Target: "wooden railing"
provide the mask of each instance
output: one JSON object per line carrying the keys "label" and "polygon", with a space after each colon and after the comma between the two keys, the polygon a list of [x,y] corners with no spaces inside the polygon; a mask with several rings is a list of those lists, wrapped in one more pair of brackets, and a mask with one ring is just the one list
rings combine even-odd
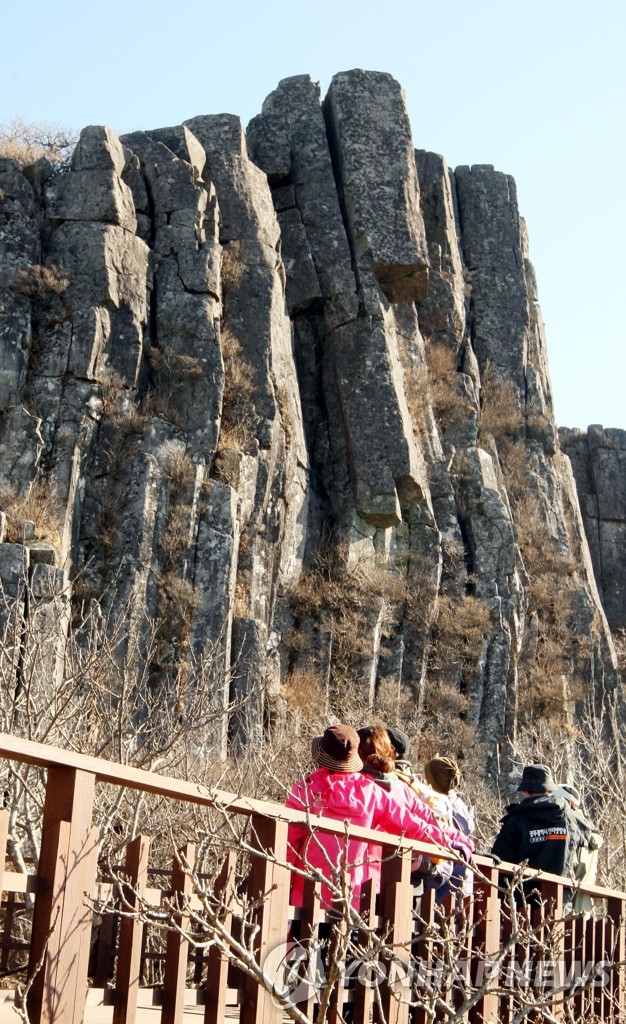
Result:
{"label": "wooden railing", "polygon": [[[298,912],[289,907],[289,870],[286,865],[288,824],[307,824],[306,815],[266,802],[209,790],[202,786],[0,734],[0,758],[46,768],[47,784],[41,823],[41,853],[30,875],[8,870],[6,858],[1,861],[4,926],[1,956],[5,985],[10,985],[11,922],[17,904],[34,895],[32,926],[27,944],[28,966],[20,980],[31,979],[23,1019],[35,1024],[97,1024],[160,1020],[165,1024],[200,1020],[215,1024],[231,1018],[245,1024],[271,1024],[284,1018],[284,1009],[258,979],[239,969],[214,945],[205,950],[189,944],[185,931],[185,915],[193,905],[194,848],[189,845],[175,858],[165,882],[163,868],[150,868],[150,838],[138,835],[128,846],[123,867],[128,911],[142,896],[158,905],[166,891],[169,905],[179,905],[178,930],[169,931],[160,962],[159,984],[146,982],[145,923],[131,913],[120,916],[112,905],[94,930],[94,899],[110,886],[99,866],[99,835],[92,822],[96,784],[105,783],[222,810],[227,816],[248,816],[258,855],[252,852],[246,886],[250,898],[263,894],[254,907],[256,958],[260,965],[298,929],[301,937],[314,936],[328,919],[320,900],[319,882],[307,880],[304,905]],[[350,1003],[355,1024],[372,1019],[391,1024],[423,1024],[429,1017],[419,998],[420,970],[443,964],[454,945],[452,932],[465,930],[463,960],[440,989],[439,1020],[466,999],[469,1021],[507,1021],[519,1007],[523,987],[536,986],[529,999],[537,999],[536,976],[548,966],[554,977],[541,981],[544,1003],[558,1016],[564,1000],[576,1015],[618,1021],[626,1006],[626,935],[624,923],[625,893],[587,886],[597,908],[592,915],[575,916],[562,913],[570,894],[563,879],[550,875],[532,876],[544,903],[532,899],[527,907],[511,901],[511,913],[503,912],[507,878],[517,869],[477,856],[473,898],[448,903],[447,938],[433,928],[438,913],[432,891],[416,898],[410,879],[412,851],[434,852],[428,845],[356,827],[349,834],[383,847],[380,890],[365,885],[361,906],[395,960],[377,991],[363,983],[335,996],[328,1020],[340,1020],[342,999]],[[232,883],[235,849],[228,852],[214,882],[215,892],[225,892]],[[320,991],[311,985],[299,994],[298,1009],[312,1021]],[[0,992],[0,1021],[15,1020],[13,988]],[[536,943],[522,947],[514,917],[534,923]],[[237,932],[236,902],[225,900],[222,922]],[[316,819],[316,829],[344,836],[344,826],[326,819]],[[520,950],[536,974],[532,981],[518,979]],[[9,814],[0,811],[0,846],[6,850]]]}

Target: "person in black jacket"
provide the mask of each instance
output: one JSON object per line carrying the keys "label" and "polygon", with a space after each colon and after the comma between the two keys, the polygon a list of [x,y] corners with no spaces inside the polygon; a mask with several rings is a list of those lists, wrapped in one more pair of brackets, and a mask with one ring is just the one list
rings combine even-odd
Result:
{"label": "person in black jacket", "polygon": [[520,803],[509,805],[501,822],[501,827],[492,848],[492,853],[502,860],[518,864],[527,861],[529,867],[574,879],[578,856],[578,849],[583,839],[574,816],[567,802],[553,793],[556,786],[550,769],[543,765],[525,766],[518,789],[523,798]]}

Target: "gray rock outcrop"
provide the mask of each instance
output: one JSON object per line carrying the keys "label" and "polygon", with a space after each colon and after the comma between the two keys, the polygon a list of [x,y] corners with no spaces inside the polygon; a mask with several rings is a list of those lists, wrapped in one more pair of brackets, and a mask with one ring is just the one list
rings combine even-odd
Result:
{"label": "gray rock outcrop", "polygon": [[[295,694],[310,684],[319,688],[319,715],[409,717],[429,745],[441,737],[478,737],[492,755],[526,722],[568,723],[583,705],[619,701],[619,680],[609,627],[626,621],[621,581],[626,525],[621,432],[556,433],[537,289],[513,179],[487,166],[449,170],[442,156],[414,149],[402,89],[389,75],[354,70],[336,75],[324,100],[308,75],[280,81],[246,131],[233,114],[197,115],[181,125],[117,136],[105,127],[84,128],[69,168],[59,174],[30,174],[11,161],[0,160],[0,507],[5,514],[0,571],[6,600],[32,617],[35,636],[56,614],[59,634],[72,629],[68,586],[73,582],[72,610],[97,607],[116,637],[116,656],[149,708],[155,698],[178,708],[183,678],[209,696],[204,744],[221,755],[288,722]],[[57,516],[57,531],[46,535],[38,519],[44,505]],[[51,644],[43,666],[54,677],[62,644]]]}

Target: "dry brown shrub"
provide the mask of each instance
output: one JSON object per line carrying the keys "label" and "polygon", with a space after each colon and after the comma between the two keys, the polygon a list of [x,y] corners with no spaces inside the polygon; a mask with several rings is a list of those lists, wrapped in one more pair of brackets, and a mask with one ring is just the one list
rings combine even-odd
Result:
{"label": "dry brown shrub", "polygon": [[136,453],[138,443],[145,433],[149,421],[143,406],[134,404],[120,411],[111,410],[110,421],[113,428],[110,441],[105,450],[108,471],[115,475],[128,459]]}
{"label": "dry brown shrub", "polygon": [[572,639],[573,615],[575,605],[577,564],[575,559],[565,553],[555,537],[551,535],[541,502],[534,494],[526,493],[515,502],[515,512],[519,546],[528,578],[525,587],[528,614],[536,616],[536,642],[534,648],[524,654],[519,662],[518,715],[520,722],[531,722],[541,715],[558,727],[563,727],[567,718],[568,708],[579,689],[574,663],[581,651],[576,652],[577,641]]}
{"label": "dry brown shrub", "polygon": [[106,365],[99,375],[99,380],[103,412],[111,416],[116,411],[119,399],[124,389],[124,382],[122,377],[114,370]]}
{"label": "dry brown shrub", "polygon": [[304,669],[296,668],[287,675],[283,687],[283,695],[286,702],[288,714],[295,727],[296,735],[302,732],[309,733],[319,724],[321,728],[326,715],[327,699],[318,673]]}
{"label": "dry brown shrub", "polygon": [[462,540],[458,537],[448,536],[444,534],[442,538],[441,548],[442,552],[444,579],[457,579],[464,569],[466,557],[466,551]]}
{"label": "dry brown shrub", "polygon": [[148,362],[151,370],[153,385],[145,404],[147,410],[152,415],[162,415],[174,423],[180,425],[180,400],[189,387],[199,383],[205,379],[200,361],[195,357],[175,352],[171,347],[165,346],[161,349],[151,348],[148,353]]}
{"label": "dry brown shrub", "polygon": [[515,520],[518,530],[518,542],[526,570],[531,578],[555,577],[555,585],[562,586],[565,579],[574,575],[577,568],[576,559],[563,553],[556,539],[550,533],[541,504],[536,496],[527,492],[524,496],[519,498],[515,507]]}
{"label": "dry brown shrub", "polygon": [[119,448],[124,451],[137,439],[143,436],[148,426],[148,416],[142,404],[134,403],[124,410],[113,415],[112,421],[116,428],[119,441]]}
{"label": "dry brown shrub", "polygon": [[415,434],[418,436],[426,430],[426,419],[430,402],[427,367],[422,364],[417,366],[413,365],[409,366],[404,363],[404,391]]}
{"label": "dry brown shrub", "polygon": [[236,289],[242,280],[245,269],[245,265],[242,261],[241,254],[241,246],[238,241],[233,240],[223,246],[221,272],[221,283],[223,291],[226,294]]}
{"label": "dry brown shrub", "polygon": [[55,265],[32,264],[19,270],[11,286],[16,293],[29,299],[33,316],[34,336],[30,352],[33,358],[44,343],[45,333],[56,325],[66,322],[71,316],[71,307],[66,293],[69,286],[69,279],[64,271]]}
{"label": "dry brown shrub", "polygon": [[565,652],[565,638],[547,634],[539,641],[535,659],[520,662],[519,669],[518,704],[518,720],[526,726],[539,718],[549,721],[562,728],[567,724],[568,697],[571,701],[571,683],[572,665]]}
{"label": "dry brown shrub", "polygon": [[194,611],[198,600],[198,596],[195,589],[191,583],[172,571],[164,571],[158,574],[158,583],[157,620],[159,633],[163,632],[167,637],[168,641],[173,636],[181,637],[184,642],[188,638]]}
{"label": "dry brown shrub", "polygon": [[248,573],[242,575],[238,575],[235,585],[233,608],[233,616],[236,618],[243,618],[249,615],[250,611],[249,590],[249,586]]}
{"label": "dry brown shrub", "polygon": [[487,439],[493,439],[496,444],[509,440],[515,440],[523,433],[524,421],[519,399],[515,387],[512,382],[496,375],[489,364],[482,377],[481,392],[481,412],[479,424],[479,441],[483,442]]}
{"label": "dry brown shrub", "polygon": [[[404,602],[406,589],[404,577],[394,564],[387,564],[375,557],[365,558],[354,564],[346,564],[330,546],[318,552],[314,565],[302,574],[292,594],[292,604],[296,625],[291,634],[291,650],[297,655],[306,644],[307,629],[311,624],[309,620],[318,621],[328,639],[330,654],[330,688],[333,713],[342,718],[351,719],[359,708],[368,707],[372,704],[371,681],[375,631],[384,625],[385,616],[393,616],[396,603]],[[302,621],[307,628],[299,630]]]}
{"label": "dry brown shrub", "polygon": [[165,566],[173,571],[182,568],[184,557],[191,543],[191,524],[190,507],[176,504],[170,508],[166,526],[163,535],[158,544]]}
{"label": "dry brown shrub", "polygon": [[530,470],[529,452],[523,441],[517,441],[512,443],[501,443],[498,449],[498,453],[506,485],[507,493],[513,506],[517,507],[518,502],[528,494]]}
{"label": "dry brown shrub", "polygon": [[457,368],[455,351],[444,343],[431,341],[426,345],[425,350],[428,369],[429,388],[433,410],[439,422],[444,429],[449,425],[458,407],[457,386]]}
{"label": "dry brown shrub", "polygon": [[484,602],[472,595],[465,595],[459,599],[441,595],[437,603],[436,616],[433,628],[433,646],[429,660],[434,667],[441,667],[452,660],[461,662],[473,667],[480,656],[484,636],[490,630],[492,623],[490,610]]}
{"label": "dry brown shrub", "polygon": [[622,675],[626,674],[626,629],[617,629],[612,631],[613,640],[617,658],[618,665],[618,669]]}
{"label": "dry brown shrub", "polygon": [[176,501],[182,496],[190,492],[196,479],[196,467],[191,456],[182,445],[172,443],[167,445],[163,465],[163,474],[169,485],[171,500]]}
{"label": "dry brown shrub", "polygon": [[69,280],[65,271],[53,264],[47,265],[33,264],[18,270],[13,287],[14,291],[40,303],[44,303],[52,296],[58,296],[64,294],[69,286]]}
{"label": "dry brown shrub", "polygon": [[221,336],[221,346],[224,365],[224,386],[222,416],[218,445],[218,452],[230,448],[245,451],[249,446],[254,436],[255,419],[254,396],[254,382],[252,369],[243,356],[241,343],[229,329],[225,327]]}
{"label": "dry brown shrub", "polygon": [[35,523],[35,534],[40,539],[49,539],[55,546],[60,547],[63,512],[63,504],[51,491],[47,483],[35,481],[26,493],[18,494],[16,489],[6,490],[0,494],[0,509],[5,512],[7,518],[6,527],[6,540],[12,543],[23,543],[24,537],[23,521],[27,521]]}
{"label": "dry brown shrub", "polygon": [[62,169],[68,165],[78,138],[77,134],[71,130],[49,123],[26,122],[19,118],[15,118],[8,122],[0,125],[0,157],[14,160],[24,167],[30,165],[43,158],[48,159],[53,168],[57,170]]}
{"label": "dry brown shrub", "polygon": [[105,492],[100,507],[98,523],[98,528],[95,534],[95,546],[104,569],[110,568],[110,561],[117,547],[117,531],[119,523],[119,509],[114,490],[112,489]]}
{"label": "dry brown shrub", "polygon": [[443,343],[430,341],[425,343],[425,353],[426,363],[418,366],[404,365],[404,386],[407,402],[414,426],[419,434],[426,429],[425,421],[430,406],[440,424],[444,430],[450,423],[457,408],[458,402],[456,390],[457,384],[456,356],[453,349]]}
{"label": "dry brown shrub", "polygon": [[423,728],[422,716],[417,706],[413,690],[402,686],[398,678],[394,676],[379,679],[377,685],[373,708],[370,718],[366,724],[402,724],[402,729],[410,736],[417,736]]}
{"label": "dry brown shrub", "polygon": [[393,604],[403,601],[406,596],[406,581],[398,567],[376,557],[362,559],[350,565],[346,565],[327,551],[319,551],[311,569],[303,571],[293,592],[293,605],[295,613],[299,615],[338,611],[347,612],[371,604],[372,598],[378,598]]}

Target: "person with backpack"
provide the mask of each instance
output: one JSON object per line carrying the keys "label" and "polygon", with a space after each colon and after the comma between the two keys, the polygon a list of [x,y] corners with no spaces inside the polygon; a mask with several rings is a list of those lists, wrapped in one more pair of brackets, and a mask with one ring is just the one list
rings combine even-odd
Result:
{"label": "person with backpack", "polygon": [[[569,804],[554,792],[557,788],[550,768],[541,764],[534,764],[524,767],[518,789],[523,799],[518,803],[509,805],[501,822],[500,830],[492,846],[492,854],[502,860],[517,864],[526,862],[530,868],[537,869],[574,880],[578,855],[578,849],[584,838]],[[527,893],[538,888],[526,883],[523,890]]]}
{"label": "person with backpack", "polygon": [[[577,862],[574,869],[574,878],[578,883],[594,884],[596,880],[599,850],[603,842],[602,836],[585,815],[582,806],[580,794],[575,786],[565,783],[559,783],[553,795],[561,797],[569,804],[583,837],[583,842],[579,845]],[[593,906],[592,896],[577,890],[573,896],[572,905],[574,913],[589,915]]]}

